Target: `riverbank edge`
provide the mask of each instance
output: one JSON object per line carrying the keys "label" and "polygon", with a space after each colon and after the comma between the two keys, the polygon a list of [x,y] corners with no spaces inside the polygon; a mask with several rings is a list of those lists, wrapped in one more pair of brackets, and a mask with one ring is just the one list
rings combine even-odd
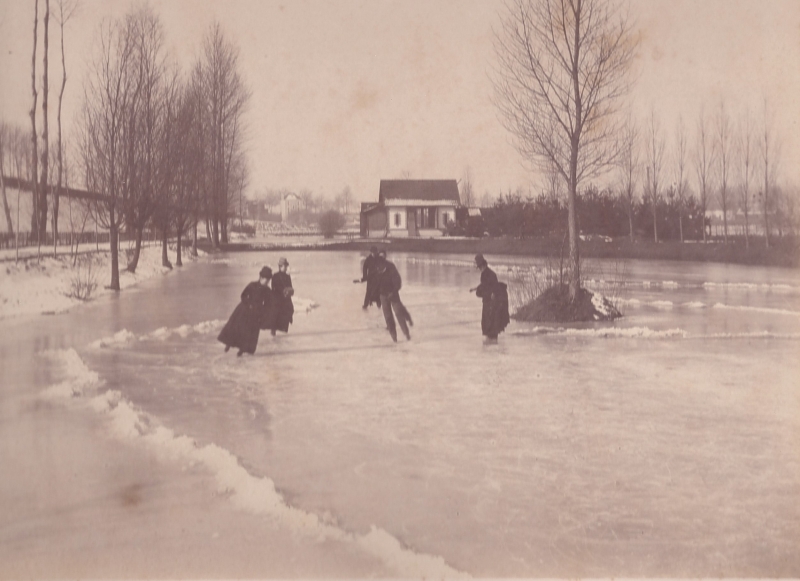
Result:
{"label": "riverbank edge", "polygon": [[[776,241],[770,248],[753,244],[748,249],[743,241],[719,242],[684,242],[670,241],[664,242],[640,241],[632,242],[628,239],[581,241],[579,246],[581,258],[614,259],[660,260],[696,262],[708,262],[791,268],[800,268],[800,246],[795,239],[785,238]],[[390,239],[362,239],[342,241],[326,241],[322,244],[261,244],[254,242],[242,242],[223,244],[219,250],[228,252],[284,250],[288,251],[331,250],[367,251],[372,245],[382,246],[393,252],[445,253],[450,254],[494,254],[556,259],[567,258],[568,248],[560,239],[548,238],[493,238],[473,239],[431,238],[394,238]],[[208,243],[197,246],[209,253],[215,252]]]}

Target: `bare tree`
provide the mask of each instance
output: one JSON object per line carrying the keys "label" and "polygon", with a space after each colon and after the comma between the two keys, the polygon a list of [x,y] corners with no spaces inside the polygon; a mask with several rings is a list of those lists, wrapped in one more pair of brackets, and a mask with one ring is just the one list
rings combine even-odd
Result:
{"label": "bare tree", "polygon": [[772,128],[773,121],[765,100],[763,120],[763,128],[759,140],[759,151],[762,164],[763,188],[761,195],[761,208],[763,213],[766,248],[770,247],[770,231],[769,212],[774,209],[773,197],[772,195],[776,179],[777,160],[779,155],[779,146]]}
{"label": "bare tree", "polygon": [[67,77],[64,36],[66,24],[76,12],[78,5],[78,0],[58,0],[58,10],[55,16],[60,28],[60,47],[62,70],[62,80],[58,99],[57,118],[57,178],[55,188],[53,192],[52,213],[52,229],[54,240],[54,255],[55,253],[55,242],[58,237],[58,224],[61,189],[63,184],[64,164],[64,148],[62,136],[62,110],[63,98],[67,81]]}
{"label": "bare tree", "polygon": [[0,120],[0,192],[2,196],[4,215],[6,219],[7,228],[9,235],[14,235],[15,230],[7,198],[6,187],[4,176],[6,172],[6,159],[9,155],[11,149],[10,140],[11,142],[12,128],[5,122]]}
{"label": "bare tree", "polygon": [[581,182],[605,170],[615,162],[618,154],[616,113],[618,104],[629,88],[628,74],[638,44],[618,3],[613,0],[509,0],[500,28],[493,37],[497,64],[493,75],[494,99],[504,126],[515,136],[516,147],[525,160],[545,171],[553,165],[567,185],[570,258],[569,297],[574,300],[581,285],[576,206],[576,195]]}
{"label": "bare tree", "polygon": [[696,131],[696,138],[694,154],[695,169],[697,174],[699,184],[700,204],[700,208],[702,213],[703,231],[703,241],[707,242],[707,236],[705,224],[708,205],[708,195],[711,190],[712,175],[714,163],[714,152],[706,115],[704,110],[701,110],[698,117]]}
{"label": "bare tree", "polygon": [[127,172],[125,168],[127,154],[125,129],[129,108],[136,93],[135,81],[129,74],[131,63],[135,56],[133,38],[129,20],[117,21],[105,21],[102,27],[98,54],[91,66],[90,74],[84,87],[84,99],[81,129],[81,155],[87,188],[100,196],[92,203],[92,212],[96,223],[109,230],[111,259],[111,290],[120,290],[118,253],[120,228],[123,223],[122,202],[126,187]]}
{"label": "bare tree", "polygon": [[[43,124],[42,133],[41,174],[39,190],[39,198],[38,209],[39,213],[37,230],[39,234],[39,244],[40,246],[46,233],[48,206],[47,202],[49,185],[49,163],[50,159],[49,142],[49,115],[48,107],[49,85],[49,32],[50,0],[45,0],[45,13],[43,19],[44,32],[43,37],[43,66],[42,89],[42,120]],[[56,243],[54,239],[54,249]]]}
{"label": "bare tree", "polygon": [[661,172],[663,165],[663,161],[665,149],[665,141],[661,131],[660,124],[655,115],[655,111],[651,110],[647,131],[646,157],[647,161],[647,182],[645,194],[651,205],[651,209],[653,218],[654,242],[659,243],[657,223],[657,216],[658,204],[661,198],[661,193],[659,189]]}
{"label": "bare tree", "polygon": [[241,149],[243,133],[240,129],[240,119],[250,95],[238,71],[239,50],[234,44],[226,39],[219,23],[213,23],[203,40],[203,53],[196,66],[196,80],[199,84],[204,101],[204,113],[206,118],[202,124],[207,133],[209,184],[205,204],[207,225],[210,229],[212,244],[217,248],[221,242],[227,242],[227,231],[228,207],[231,197],[230,182],[230,170],[236,151]]}
{"label": "bare tree", "polygon": [[728,242],[728,219],[729,198],[728,183],[730,171],[732,151],[731,150],[731,134],[730,119],[725,108],[724,102],[721,100],[719,109],[717,113],[715,127],[715,139],[716,157],[718,164],[718,175],[720,182],[719,196],[721,208],[723,216],[723,229],[724,243]]}
{"label": "bare tree", "polygon": [[753,124],[749,110],[746,110],[738,132],[738,141],[736,149],[738,154],[738,165],[740,173],[739,204],[744,216],[745,224],[744,232],[746,248],[749,249],[750,214],[751,208],[751,183],[754,172],[754,150],[755,144]]}
{"label": "bare tree", "polygon": [[686,193],[688,188],[687,179],[687,140],[686,131],[682,116],[680,116],[677,123],[675,139],[675,147],[674,154],[676,183],[675,192],[677,199],[680,240],[684,243],[683,218],[683,213],[685,205]]}
{"label": "bare tree", "polygon": [[474,194],[471,176],[471,172],[469,168],[466,168],[463,176],[461,180],[460,202],[464,206],[469,207],[473,205],[474,201]]}
{"label": "bare tree", "polygon": [[134,235],[134,248],[133,255],[127,265],[127,271],[135,272],[140,255],[144,230],[157,210],[160,196],[164,193],[161,172],[166,166],[163,162],[165,142],[163,136],[166,124],[167,105],[166,61],[163,28],[159,18],[148,5],[142,5],[125,16],[126,28],[130,31],[133,53],[129,73],[136,90],[126,112],[126,138],[124,144],[127,153],[126,160],[127,185],[123,199],[126,226]]}
{"label": "bare tree", "polygon": [[38,0],[34,0],[35,9],[34,16],[32,63],[32,73],[31,77],[32,95],[32,106],[30,112],[31,126],[32,130],[31,134],[31,138],[33,157],[33,161],[30,178],[32,190],[33,211],[31,218],[31,232],[39,237],[41,236],[39,232],[39,205],[40,201],[38,183],[38,137],[36,125],[36,110],[38,99],[38,92],[36,86],[36,57],[38,41]]}
{"label": "bare tree", "polygon": [[636,183],[639,172],[639,129],[634,119],[630,115],[622,129],[619,165],[621,191],[628,214],[630,241],[634,242],[634,230],[633,219],[636,197]]}
{"label": "bare tree", "polygon": [[352,193],[349,185],[346,185],[341,192],[337,198],[338,202],[343,214],[346,215],[349,209],[349,206],[352,200]]}

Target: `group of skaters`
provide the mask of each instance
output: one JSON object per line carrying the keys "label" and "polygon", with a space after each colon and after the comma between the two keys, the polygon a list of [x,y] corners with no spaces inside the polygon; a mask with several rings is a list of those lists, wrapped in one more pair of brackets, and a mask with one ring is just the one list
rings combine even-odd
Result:
{"label": "group of skaters", "polygon": [[[257,345],[260,331],[269,329],[274,337],[277,331],[287,332],[293,318],[294,307],[291,298],[294,292],[288,269],[289,264],[287,258],[280,258],[277,271],[274,275],[268,266],[263,267],[259,274],[259,280],[249,283],[241,294],[241,300],[218,336],[218,340],[224,344],[226,353],[232,346],[238,348],[238,357],[245,353],[254,354]],[[397,325],[407,340],[411,339],[409,328],[413,326],[412,317],[400,298],[402,279],[395,265],[387,259],[385,250],[372,246],[362,266],[362,277],[353,283],[366,283],[366,291],[362,308],[366,310],[373,304],[382,310],[388,331],[393,341],[397,343]],[[507,285],[500,282],[482,254],[476,254],[474,262],[481,273],[479,285],[469,290],[482,300],[481,330],[488,342],[496,342],[499,334],[509,324]]]}
{"label": "group of skaters", "polygon": [[278,271],[274,275],[270,266],[264,266],[259,273],[259,280],[249,283],[241,293],[241,300],[218,336],[218,340],[224,344],[226,353],[232,347],[238,348],[237,357],[244,353],[254,354],[261,330],[270,330],[272,336],[276,335],[277,331],[288,332],[289,326],[293,321],[294,306],[291,298],[294,293],[291,277],[288,273],[289,261],[282,256],[278,262]]}

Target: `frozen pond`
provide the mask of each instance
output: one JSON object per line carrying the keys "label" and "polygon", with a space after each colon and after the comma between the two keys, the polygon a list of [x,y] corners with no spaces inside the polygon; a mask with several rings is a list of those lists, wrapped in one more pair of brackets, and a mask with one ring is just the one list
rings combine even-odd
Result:
{"label": "frozen pond", "polygon": [[[216,335],[261,265],[277,266],[278,252],[220,255],[111,298],[56,317],[6,324],[18,338],[0,343],[6,378],[17,379],[3,394],[3,412],[10,415],[14,398],[37,384],[74,413],[81,407],[102,415],[108,437],[142,441],[161,459],[166,449],[175,465],[198,465],[214,474],[228,495],[231,511],[289,524],[308,545],[330,537],[381,559],[396,575],[423,574],[530,577],[689,576],[775,577],[800,575],[800,274],[789,270],[709,264],[627,262],[623,284],[608,284],[616,265],[597,263],[587,272],[598,288],[613,289],[626,316],[618,322],[564,327],[512,323],[496,345],[484,345],[480,333],[480,301],[467,291],[480,277],[469,256],[390,254],[403,277],[402,297],[413,317],[412,340],[392,344],[378,309],[361,310],[364,287],[350,282],[360,274],[360,255],[354,252],[287,252],[299,306],[289,333],[274,339],[263,333],[255,356],[238,358],[216,341]],[[509,281],[529,259],[487,256],[501,281]],[[34,364],[24,364],[26,348],[39,353]]]}

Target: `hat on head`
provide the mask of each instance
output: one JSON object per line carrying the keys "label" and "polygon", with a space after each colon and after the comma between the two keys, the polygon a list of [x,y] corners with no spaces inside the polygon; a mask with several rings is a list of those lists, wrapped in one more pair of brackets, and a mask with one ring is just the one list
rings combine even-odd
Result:
{"label": "hat on head", "polygon": [[268,279],[272,277],[272,271],[270,267],[266,266],[265,266],[260,270],[259,274],[259,278],[266,278]]}
{"label": "hat on head", "polygon": [[482,254],[477,254],[475,257],[475,264],[480,267],[488,264],[486,260]]}
{"label": "hat on head", "polygon": [[278,262],[279,267],[280,266],[284,265],[288,266],[289,264],[288,260],[284,257],[281,257]]}

